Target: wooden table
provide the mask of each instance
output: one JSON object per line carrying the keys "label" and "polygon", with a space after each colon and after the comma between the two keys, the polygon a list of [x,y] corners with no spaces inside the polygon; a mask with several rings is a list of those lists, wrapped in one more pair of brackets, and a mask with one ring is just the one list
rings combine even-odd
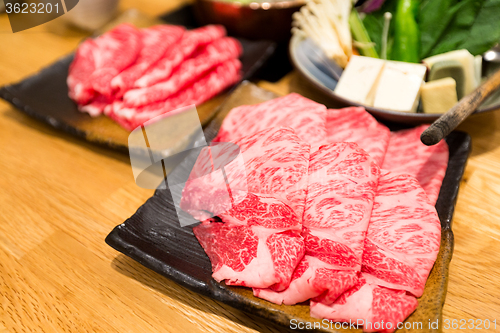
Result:
{"label": "wooden table", "polygon": [[[240,311],[193,293],[160,276],[112,249],[104,243],[105,236],[134,212],[154,192],[136,187],[132,176],[128,156],[95,146],[51,128],[28,117],[0,100],[0,236],[0,333],[15,332],[249,332],[257,331],[268,332],[277,330]],[[461,128],[473,137],[473,150],[461,188],[454,219],[455,251],[451,266],[448,294],[444,310],[444,319],[500,319],[500,130],[500,113],[494,112],[471,118]],[[0,85],[17,81],[47,65],[73,50],[87,34],[64,28],[58,20],[24,32],[12,34],[5,15],[0,15]],[[261,86],[282,94],[297,91],[316,100],[321,101],[293,72],[276,84],[258,82]],[[137,2],[121,1],[122,10],[137,5],[146,14],[157,15],[179,6],[183,0],[167,1],[152,0]]]}

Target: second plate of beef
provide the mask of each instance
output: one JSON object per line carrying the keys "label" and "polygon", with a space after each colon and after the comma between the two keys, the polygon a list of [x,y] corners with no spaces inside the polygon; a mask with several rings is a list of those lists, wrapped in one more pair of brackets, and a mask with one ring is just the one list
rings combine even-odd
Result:
{"label": "second plate of beef", "polygon": [[[103,115],[92,117],[85,113],[79,111],[77,105],[68,95],[67,77],[69,68],[74,58],[74,53],[63,58],[36,74],[17,83],[0,88],[0,97],[6,100],[23,112],[56,128],[82,138],[88,141],[126,152],[129,132],[109,118]],[[276,46],[274,42],[266,41],[252,41],[240,38],[238,39],[243,49],[243,53],[240,58],[241,64],[241,79],[244,80],[252,77],[274,51]],[[224,92],[197,106],[200,121],[204,125],[211,119],[226,96]]]}

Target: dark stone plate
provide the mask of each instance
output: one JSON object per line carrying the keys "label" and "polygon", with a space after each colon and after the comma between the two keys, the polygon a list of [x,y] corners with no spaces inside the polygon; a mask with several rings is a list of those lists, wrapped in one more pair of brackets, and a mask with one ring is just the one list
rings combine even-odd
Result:
{"label": "dark stone plate", "polygon": [[[85,113],[79,112],[76,105],[68,96],[68,90],[66,82],[69,66],[73,58],[73,54],[63,58],[36,74],[17,83],[0,88],[0,97],[7,101],[25,113],[54,127],[91,142],[110,147],[128,153],[127,144],[130,132],[124,129],[107,117],[101,116],[94,118]],[[240,59],[242,63],[243,80],[250,79],[274,51],[276,47],[275,42],[265,41],[252,41],[238,38],[242,44],[244,52]],[[221,94],[197,107],[202,124],[206,124],[214,115],[218,107],[226,96]]]}
{"label": "dark stone plate", "polygon": [[[107,244],[149,268],[189,289],[284,326],[290,327],[290,319],[312,322],[319,320],[309,317],[309,305],[279,306],[254,297],[250,289],[241,287],[231,287],[218,283],[211,278],[212,271],[209,259],[192,232],[192,226],[181,227],[168,189],[158,191],[130,218],[113,230],[106,239]],[[447,171],[436,206],[442,224],[442,235],[440,252],[429,278],[423,295],[419,300],[419,308],[406,320],[410,322],[422,322],[423,330],[412,330],[430,332],[437,331],[428,328],[429,319],[433,322],[437,320],[441,323],[442,309],[447,291],[448,269],[453,250],[453,234],[451,228],[451,223],[459,187],[470,149],[470,137],[464,132],[454,132],[446,139],[450,149],[450,156]],[[276,95],[244,81],[223,104],[218,114],[204,130],[207,141],[214,139],[222,121],[232,107],[244,104],[254,104],[277,97]],[[358,330],[339,330],[343,332],[362,332]],[[328,328],[319,331],[332,332]]]}

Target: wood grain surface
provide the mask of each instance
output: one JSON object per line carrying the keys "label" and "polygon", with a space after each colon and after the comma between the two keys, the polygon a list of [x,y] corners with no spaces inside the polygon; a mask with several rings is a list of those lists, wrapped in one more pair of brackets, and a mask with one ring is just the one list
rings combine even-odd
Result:
{"label": "wood grain surface", "polygon": [[[192,293],[111,249],[103,240],[112,228],[131,215],[154,191],[138,188],[134,183],[128,156],[89,144],[31,119],[0,100],[0,333],[31,332],[278,332],[276,328],[225,305]],[[461,188],[454,220],[455,250],[451,265],[448,295],[444,309],[444,319],[487,319],[500,321],[500,159],[500,113],[493,112],[468,118],[459,128],[472,136],[473,150]],[[72,51],[87,34],[66,27],[57,19],[40,27],[12,34],[7,18],[3,13],[0,17],[0,85],[18,81]],[[260,86],[282,94],[295,91],[321,102],[326,102],[322,96],[318,95],[293,72],[277,83],[259,82]],[[157,0],[134,1],[121,1],[122,10],[136,6],[148,15],[157,15],[180,6],[182,0],[161,1]],[[465,332],[459,329],[449,329],[444,332]]]}

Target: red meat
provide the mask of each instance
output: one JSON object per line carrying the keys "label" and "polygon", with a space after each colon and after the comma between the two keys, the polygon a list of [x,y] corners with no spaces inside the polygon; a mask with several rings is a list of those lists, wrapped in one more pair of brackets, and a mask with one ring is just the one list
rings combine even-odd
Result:
{"label": "red meat", "polygon": [[230,112],[225,118],[217,136],[213,142],[227,142],[236,140],[244,136],[252,134],[265,129],[277,126],[289,127],[293,129],[299,138],[308,143],[316,150],[322,144],[327,143],[326,138],[326,108],[324,105],[314,102],[295,93],[288,95],[255,105],[245,105],[234,108]]}
{"label": "red meat", "polygon": [[[307,170],[309,162],[309,145],[299,140],[291,128],[271,128],[243,138],[234,142],[239,147],[244,163],[244,167],[235,160],[224,167],[229,186],[233,195],[238,191],[260,195],[270,195],[291,208],[299,219],[303,217],[307,182]],[[218,152],[212,147],[209,154],[200,156],[191,173],[194,177],[190,178],[184,189],[181,204],[181,208],[196,217],[200,211],[200,220],[208,218],[203,212],[211,212],[208,203],[216,199],[213,193],[214,189],[226,190],[226,186],[221,174],[215,172],[206,175],[207,165],[213,162],[207,162],[208,156],[214,161],[226,159],[218,156]],[[222,214],[222,212],[213,212],[212,216]]]}
{"label": "red meat", "polygon": [[218,281],[225,280],[226,284],[262,288],[271,287],[281,290],[287,287],[296,266],[304,254],[304,243],[299,231],[295,230],[299,220],[290,208],[272,197],[266,197],[249,194],[245,200],[228,211],[221,218],[223,222],[227,221],[225,217],[231,217],[231,220],[238,220],[237,216],[243,211],[244,219],[240,219],[238,224],[214,222],[205,222],[192,229],[211,260],[213,271],[213,278]]}
{"label": "red meat", "polygon": [[440,222],[435,208],[415,178],[409,175],[385,171],[380,178],[363,254],[363,271],[373,276],[379,285],[394,289],[406,290],[417,297],[422,295],[427,278],[437,257],[440,245],[441,229]]}
{"label": "red meat", "polygon": [[164,56],[165,52],[181,38],[185,30],[184,28],[178,26],[168,25],[160,25],[149,28],[142,29],[140,34],[142,46],[136,62],[113,78],[111,85],[116,95],[120,97],[128,90],[134,86],[136,80],[140,78],[147,70],[151,68]]}
{"label": "red meat", "polygon": [[107,108],[106,115],[110,117],[127,130],[132,130],[149,120],[177,109],[194,104],[198,105],[208,100],[240,80],[240,74],[241,64],[238,59],[234,59],[214,68],[196,82],[164,101],[151,104],[136,108],[131,108],[124,106],[123,102],[117,101]]}
{"label": "red meat", "polygon": [[[393,332],[399,322],[404,321],[415,309],[418,303],[415,297],[422,295],[426,280],[437,257],[440,243],[440,222],[435,209],[416,179],[408,175],[395,173],[383,170],[379,182],[364,248],[362,272],[360,281],[357,286],[337,299],[331,306],[321,302],[311,302],[311,317],[324,318],[336,321],[364,320],[364,332]],[[391,327],[386,326],[382,329],[367,325],[376,323],[380,325],[382,321],[391,323]]]}
{"label": "red meat", "polygon": [[69,97],[79,104],[88,104],[94,97],[94,91],[91,84],[88,80],[94,71],[96,67],[93,50],[97,48],[95,41],[92,39],[86,39],[79,47],[76,53],[73,61],[69,69],[69,74],[67,80]]}
{"label": "red meat", "polygon": [[67,81],[69,90],[69,95],[78,103],[82,105],[88,104],[96,95],[101,94],[109,98],[113,97],[112,96],[111,80],[122,71],[133,64],[136,60],[139,54],[141,47],[140,31],[131,25],[127,24],[122,24],[99,37],[93,40],[89,39],[80,46],[70,67]]}
{"label": "red meat", "polygon": [[304,211],[307,170],[309,159],[309,145],[300,141],[290,128],[271,128],[241,139],[234,143],[240,148],[244,167],[235,160],[224,166],[226,177],[217,172],[207,173],[211,168],[215,171],[222,164],[228,152],[210,147],[210,153],[201,152],[182,194],[181,208],[197,218],[207,218],[216,214],[222,222],[205,221],[193,231],[211,259],[214,279],[218,281],[225,280],[227,284],[281,290],[287,287],[294,271],[304,254],[304,243],[300,232],[302,228],[301,219]]}
{"label": "red meat", "polygon": [[363,275],[359,283],[353,288],[339,297],[333,305],[326,305],[315,301],[311,301],[311,316],[315,318],[325,318],[334,321],[352,323],[362,325],[364,332],[394,332],[398,324],[402,322],[416,309],[418,302],[416,298],[407,294],[403,291],[390,289],[367,283]]}
{"label": "red meat", "polygon": [[429,125],[423,125],[418,127],[411,129],[392,132],[387,151],[382,167],[384,169],[396,172],[407,173],[416,178],[429,197],[430,202],[434,205],[438,198],[442,182],[445,175],[448,163],[448,157],[449,153],[447,143],[443,140],[433,146],[426,146],[420,140],[420,135]]}
{"label": "red meat", "polygon": [[197,48],[205,45],[225,36],[226,32],[224,27],[219,25],[209,25],[186,32],[183,36],[179,43],[168,49],[163,58],[158,61],[155,66],[151,68],[140,78],[135,82],[134,86],[140,88],[147,87],[169,78],[175,68],[194,53]]}
{"label": "red meat", "polygon": [[214,67],[225,62],[240,56],[242,52],[241,44],[235,39],[230,37],[226,37],[217,40],[205,47],[203,51],[196,56],[183,62],[174,72],[170,78],[166,80],[149,87],[140,89],[134,89],[125,93],[124,98],[125,105],[131,107],[146,105],[165,100],[188,85],[196,81],[208,71]]}
{"label": "red meat", "polygon": [[390,132],[388,128],[379,122],[362,107],[349,107],[347,108],[333,110],[329,109],[326,118],[327,138],[328,142],[354,142],[371,156],[379,166],[381,166],[389,144]]}
{"label": "red meat", "polygon": [[303,223],[303,236],[305,240],[306,255],[289,288],[279,293],[272,290],[264,290],[254,289],[254,295],[278,304],[293,304],[313,298],[326,303],[331,303],[344,292],[356,284],[358,274],[361,270],[363,247],[379,175],[379,167],[368,154],[353,143],[336,143],[322,147],[311,155],[309,168],[306,207]]}

